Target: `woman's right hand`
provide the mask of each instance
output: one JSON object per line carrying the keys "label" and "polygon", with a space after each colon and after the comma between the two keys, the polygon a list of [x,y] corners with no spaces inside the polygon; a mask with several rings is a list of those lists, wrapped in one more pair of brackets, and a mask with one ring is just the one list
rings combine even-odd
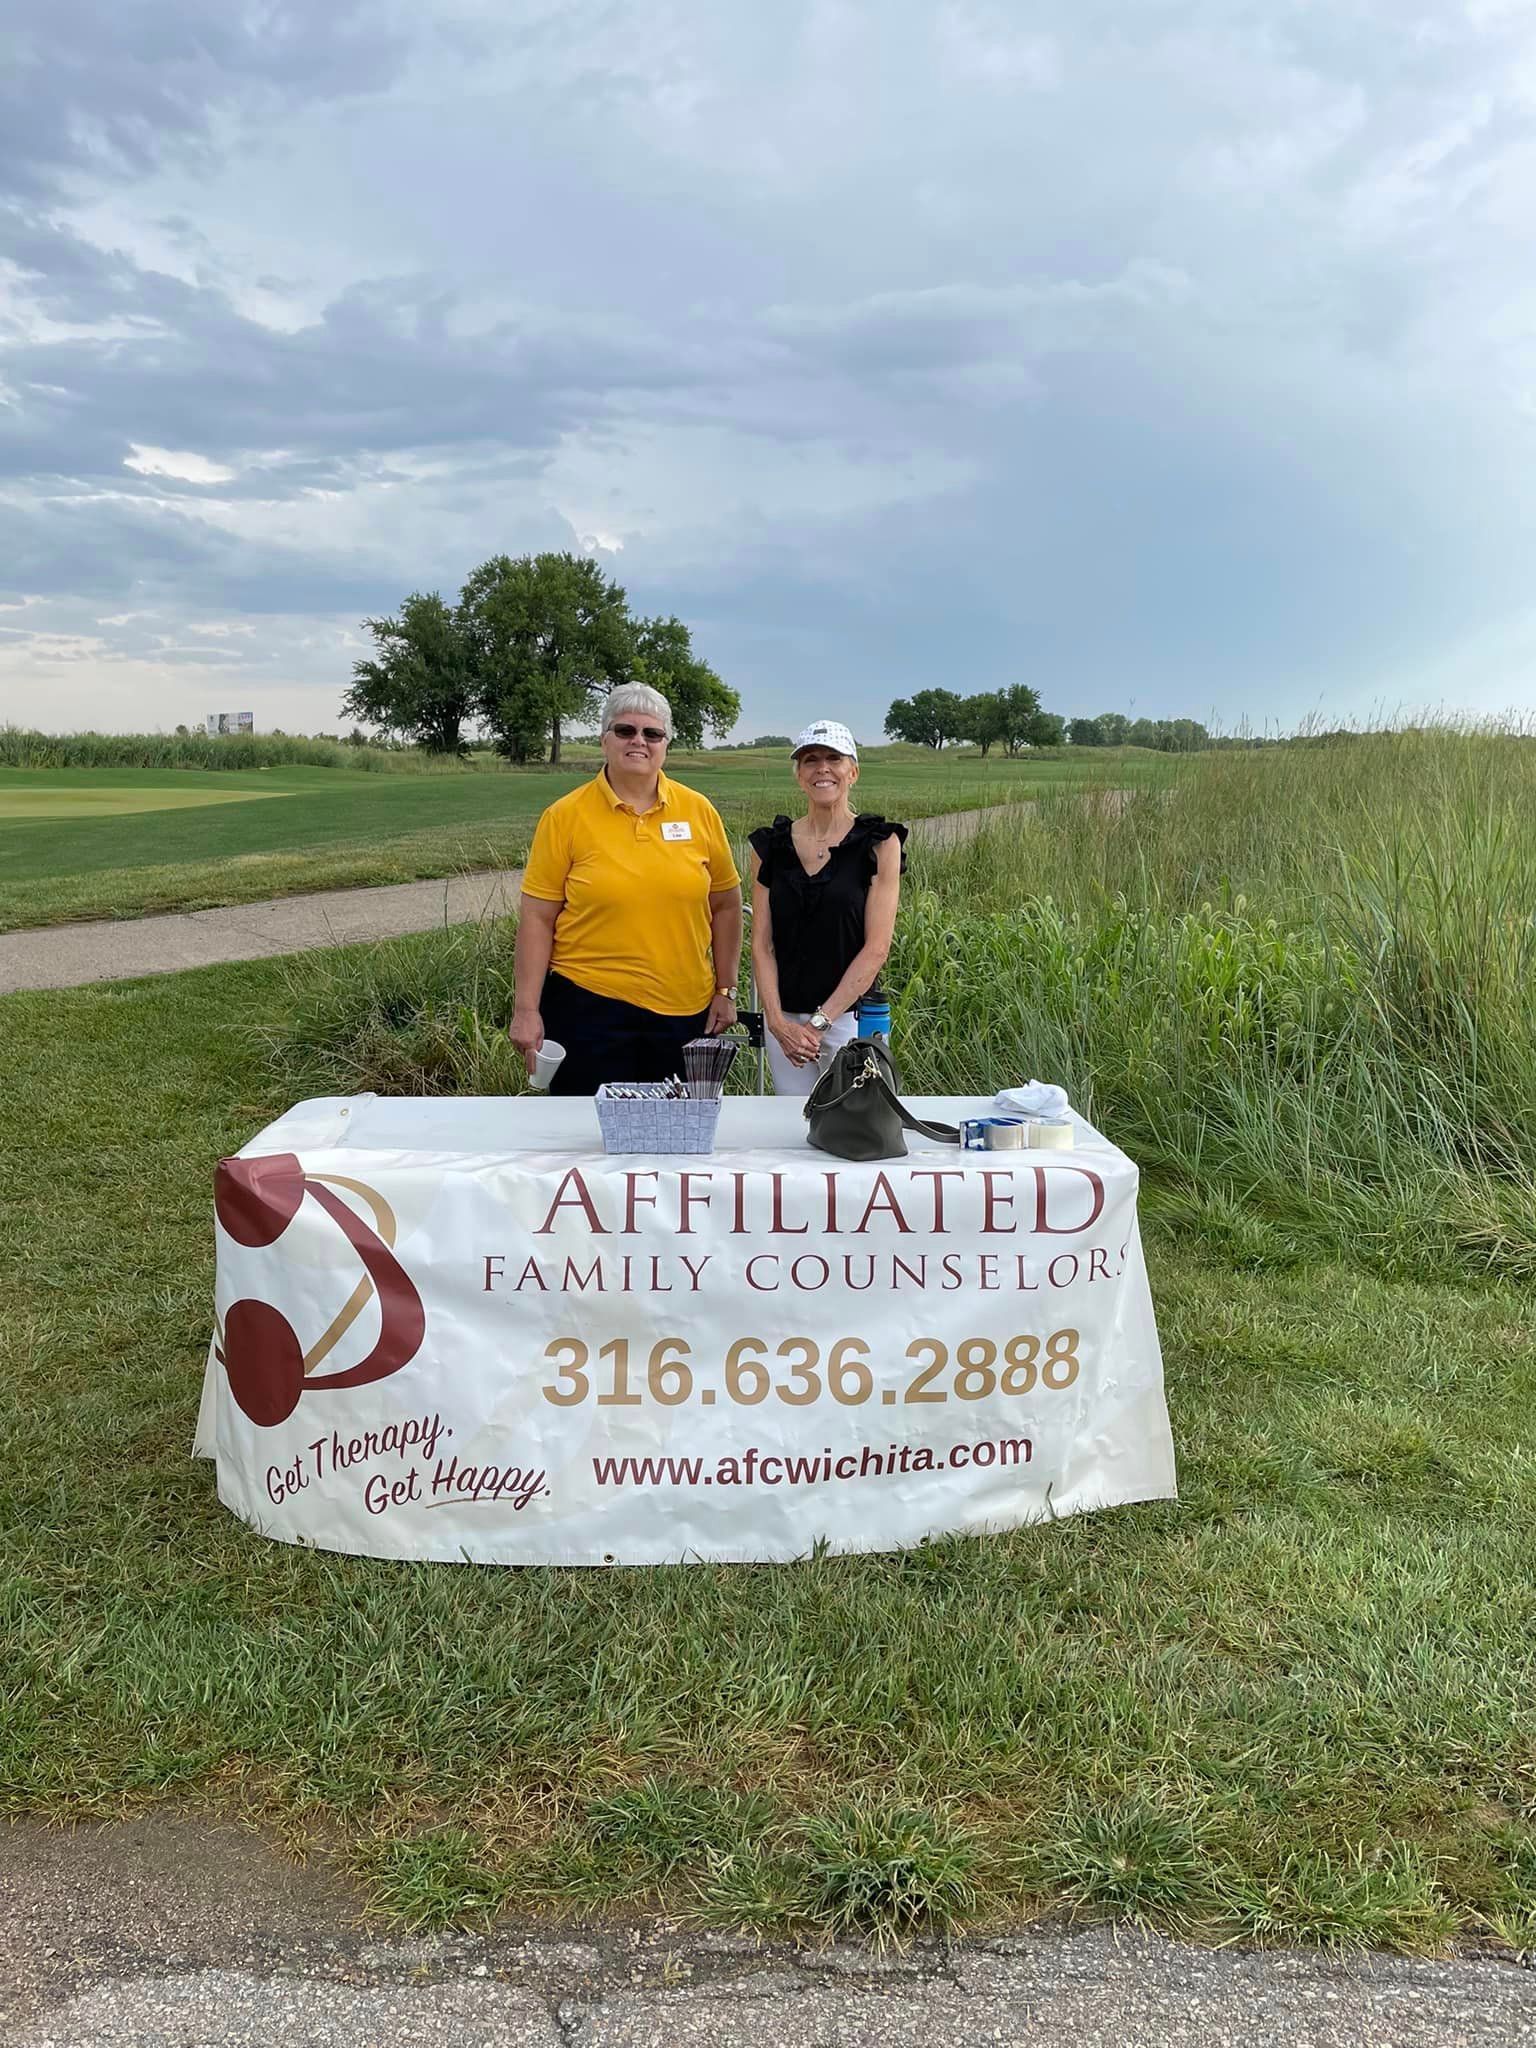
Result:
{"label": "woman's right hand", "polygon": [[777,1020],[769,1020],[768,1028],[789,1059],[797,1066],[813,1064],[819,1059],[822,1048],[821,1035],[809,1026],[788,1017],[782,1017]]}
{"label": "woman's right hand", "polygon": [[523,1054],[527,1073],[532,1076],[535,1065],[534,1056],[543,1045],[544,1037],[541,1014],[537,1009],[515,1008],[508,1032],[512,1044]]}

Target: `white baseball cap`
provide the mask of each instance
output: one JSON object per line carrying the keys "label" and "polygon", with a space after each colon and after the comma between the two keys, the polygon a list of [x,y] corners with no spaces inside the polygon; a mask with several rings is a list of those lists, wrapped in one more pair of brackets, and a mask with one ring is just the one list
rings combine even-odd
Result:
{"label": "white baseball cap", "polygon": [[853,735],[846,725],[836,721],[818,720],[802,730],[795,739],[792,748],[792,759],[808,748],[819,746],[843,755],[857,761],[857,746]]}

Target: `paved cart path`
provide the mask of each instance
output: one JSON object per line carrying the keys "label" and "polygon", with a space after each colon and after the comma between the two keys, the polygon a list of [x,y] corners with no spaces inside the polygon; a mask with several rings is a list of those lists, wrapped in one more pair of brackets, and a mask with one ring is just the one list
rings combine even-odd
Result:
{"label": "paved cart path", "polygon": [[516,905],[522,870],[476,872],[443,880],[329,891],[186,913],[157,914],[138,919],[85,922],[0,934],[0,995],[118,980],[388,938],[497,914]]}
{"label": "paved cart path", "polygon": [[937,2048],[976,2043],[1119,2048],[1489,2048],[1536,2041],[1536,1973],[1509,1960],[1427,1960],[1205,1950],[1127,1931],[1036,1928],[1010,1937],[881,1953],[861,1947],[763,1948],[747,1936],[690,1932],[664,1920],[623,1927],[496,1925],[485,1931],[416,1938],[362,1924],[359,1897],[321,1861],[296,1869],[251,1833],[204,1819],[154,1815],[126,1824],[61,1831],[22,1822],[0,1830],[0,1922],[7,1930],[6,1968],[0,1975],[0,2042],[18,2048],[328,2048],[343,2042],[382,2048],[763,2048]]}
{"label": "paved cart path", "polygon": [[[325,891],[246,904],[133,919],[84,922],[0,934],[0,995],[130,978],[388,938],[468,922],[516,907],[522,870],[479,870],[450,878],[384,886]],[[945,814],[913,823],[912,838],[920,843],[951,844],[975,832],[984,820],[1005,818],[1033,808],[1022,804]]]}

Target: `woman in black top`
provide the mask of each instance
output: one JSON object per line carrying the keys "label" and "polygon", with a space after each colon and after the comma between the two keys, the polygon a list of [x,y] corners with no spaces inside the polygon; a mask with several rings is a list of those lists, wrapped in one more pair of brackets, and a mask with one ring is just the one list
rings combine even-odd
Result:
{"label": "woman in black top", "polygon": [[854,737],[845,725],[820,720],[801,733],[792,752],[796,777],[808,800],[807,816],[793,821],[784,814],[750,834],[753,890],[752,952],[768,1034],[768,1052],[777,1094],[807,1095],[815,1083],[823,1057],[856,1035],[855,1004],[874,984],[891,948],[908,827],[876,815],[855,815],[848,800],[859,773]]}

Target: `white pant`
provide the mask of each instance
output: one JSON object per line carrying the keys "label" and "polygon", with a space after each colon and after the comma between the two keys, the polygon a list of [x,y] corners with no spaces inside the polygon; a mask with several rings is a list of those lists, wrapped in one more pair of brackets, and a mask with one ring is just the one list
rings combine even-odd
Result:
{"label": "white pant", "polygon": [[[766,1047],[776,1095],[808,1096],[825,1067],[830,1055],[857,1035],[857,1010],[851,1010],[835,1020],[822,1035],[822,1054],[818,1062],[799,1067],[792,1063],[770,1031],[766,1033]],[[811,1013],[785,1013],[793,1021],[809,1025]]]}

